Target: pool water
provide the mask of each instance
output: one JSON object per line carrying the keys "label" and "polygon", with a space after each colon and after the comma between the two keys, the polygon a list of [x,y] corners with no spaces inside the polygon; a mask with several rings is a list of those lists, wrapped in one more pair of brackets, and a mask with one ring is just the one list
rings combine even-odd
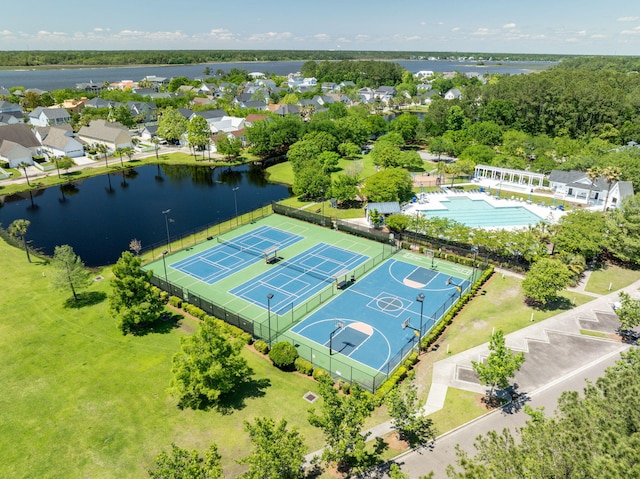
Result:
{"label": "pool water", "polygon": [[522,206],[504,206],[496,207],[481,199],[471,199],[467,197],[449,198],[439,198],[440,204],[447,209],[429,210],[420,210],[422,214],[430,218],[435,217],[445,218],[459,222],[471,227],[487,227],[524,226],[536,224],[544,219]]}

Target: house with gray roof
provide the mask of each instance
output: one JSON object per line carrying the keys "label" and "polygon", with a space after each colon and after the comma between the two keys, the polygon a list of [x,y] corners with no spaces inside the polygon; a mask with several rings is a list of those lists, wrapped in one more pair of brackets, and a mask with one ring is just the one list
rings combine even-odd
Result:
{"label": "house with gray roof", "polygon": [[399,202],[373,202],[367,204],[365,208],[365,215],[366,219],[372,227],[374,224],[373,220],[373,216],[376,212],[378,214],[382,224],[384,224],[384,219],[388,216],[394,214],[400,214],[402,210]]}
{"label": "house with gray roof", "polygon": [[109,108],[115,104],[116,103],[112,101],[108,101],[98,97],[96,97],[89,100],[85,103],[85,108]]}
{"label": "house with gray roof", "polygon": [[12,124],[0,126],[0,147],[6,141],[12,142],[28,149],[31,153],[31,155],[40,154],[42,149],[42,145],[32,130],[30,126],[24,123],[20,123],[18,124]]}
{"label": "house with gray roof", "polygon": [[447,100],[461,99],[462,98],[462,94],[460,90],[456,88],[454,88],[447,91],[444,96],[444,99]]}
{"label": "house with gray roof", "polygon": [[68,130],[68,129],[56,127],[51,127],[46,135],[42,140],[42,144],[45,150],[52,156],[58,157],[65,156],[72,158],[80,157],[84,155],[84,147],[82,143],[73,138],[73,133]]}
{"label": "house with gray roof", "polygon": [[619,207],[624,199],[634,195],[632,183],[627,181],[620,181],[614,182],[610,185],[604,176],[600,176],[592,182],[585,172],[577,171],[570,171],[552,170],[549,176],[549,185],[557,197],[571,201],[584,203],[590,205],[602,206],[606,204],[605,208],[615,208]]}
{"label": "house with gray roof", "polygon": [[105,144],[112,152],[119,148],[123,148],[132,147],[132,139],[128,129],[117,122],[109,122],[102,119],[92,120],[89,125],[81,128],[76,135],[78,139],[88,145]]}
{"label": "house with gray roof", "polygon": [[50,108],[38,107],[28,114],[29,123],[35,126],[49,126],[67,123],[71,122],[71,116],[67,110],[63,108]]}
{"label": "house with gray roof", "polygon": [[5,140],[0,145],[0,162],[7,162],[10,168],[16,168],[25,163],[31,165],[34,163],[31,150],[13,141]]}

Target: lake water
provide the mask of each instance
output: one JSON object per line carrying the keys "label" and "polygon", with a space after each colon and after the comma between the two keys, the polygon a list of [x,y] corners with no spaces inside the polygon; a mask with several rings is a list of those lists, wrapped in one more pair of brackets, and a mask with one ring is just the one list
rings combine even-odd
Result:
{"label": "lake water", "polygon": [[76,183],[74,188],[53,187],[32,192],[0,198],[0,224],[6,229],[14,219],[27,219],[32,222],[26,237],[35,246],[51,256],[56,245],[69,244],[88,266],[99,266],[114,263],[123,251],[128,250],[130,241],[134,238],[141,240],[143,248],[166,240],[166,225],[163,211],[168,209],[169,229],[172,238],[177,238],[207,224],[222,222],[235,216],[234,187],[239,215],[264,205],[290,196],[287,186],[267,183],[262,168],[253,165],[230,168],[214,168],[198,166],[149,165],[130,170],[123,179],[122,172],[90,178]]}
{"label": "lake water", "polygon": [[[304,63],[300,61],[285,62],[216,63],[195,65],[98,68],[36,70],[0,70],[0,86],[8,88],[15,86],[22,86],[26,88],[39,88],[45,90],[52,90],[68,88],[74,88],[76,84],[91,81],[95,83],[112,82],[123,80],[139,80],[148,75],[170,78],[180,76],[185,76],[191,78],[202,77],[205,67],[209,67],[214,74],[217,69],[228,71],[233,68],[245,69],[249,71],[270,72],[279,75],[285,75],[299,71]],[[460,71],[464,73],[473,72],[483,73],[520,74],[544,70],[555,64],[551,62],[485,62],[483,66],[472,62],[465,62],[438,60],[398,60],[397,63],[413,73],[423,70],[442,72]]]}

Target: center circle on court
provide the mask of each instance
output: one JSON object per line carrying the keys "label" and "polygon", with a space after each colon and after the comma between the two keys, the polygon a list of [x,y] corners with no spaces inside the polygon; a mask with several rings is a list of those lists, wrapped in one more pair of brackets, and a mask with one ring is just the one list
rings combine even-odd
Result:
{"label": "center circle on court", "polygon": [[391,296],[383,296],[376,299],[376,304],[380,310],[390,312],[395,312],[403,309],[404,305],[402,301],[399,298]]}

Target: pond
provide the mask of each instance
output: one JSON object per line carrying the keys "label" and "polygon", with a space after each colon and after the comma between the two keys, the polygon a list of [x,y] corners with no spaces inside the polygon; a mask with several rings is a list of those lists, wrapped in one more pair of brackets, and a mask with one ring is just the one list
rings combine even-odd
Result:
{"label": "pond", "polygon": [[268,183],[261,166],[247,165],[232,168],[222,167],[171,165],[150,165],[81,180],[67,185],[48,188],[0,198],[0,225],[6,229],[14,219],[26,219],[32,222],[26,235],[33,247],[51,256],[56,245],[69,244],[88,266],[100,266],[114,263],[134,238],[141,241],[143,249],[166,240],[168,226],[170,237],[177,238],[212,223],[218,223],[235,217],[236,210],[240,214],[253,210],[271,202],[283,199],[290,195],[287,186]]}

